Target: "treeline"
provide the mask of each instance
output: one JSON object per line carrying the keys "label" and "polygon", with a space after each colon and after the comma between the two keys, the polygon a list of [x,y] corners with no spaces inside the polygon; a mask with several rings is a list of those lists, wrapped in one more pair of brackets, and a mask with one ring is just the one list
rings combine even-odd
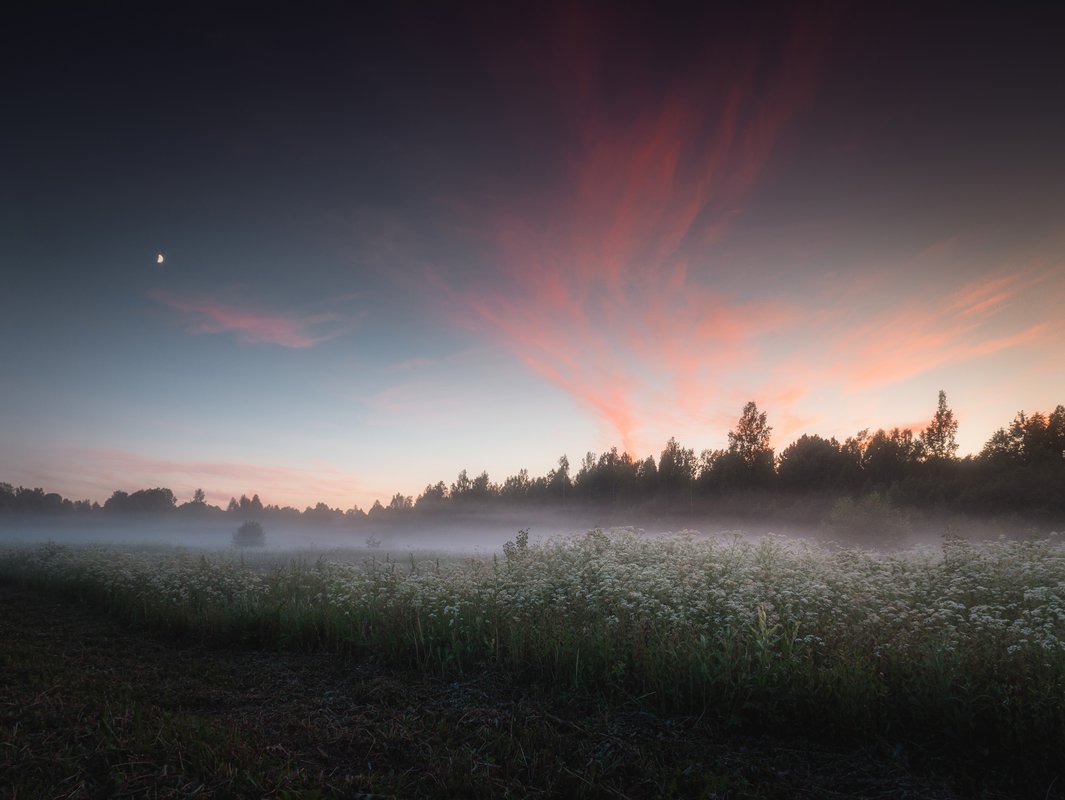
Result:
{"label": "treeline", "polygon": [[0,483],[0,512],[123,514],[179,513],[189,515],[341,522],[381,521],[501,508],[598,509],[655,514],[711,513],[727,499],[818,497],[857,498],[875,496],[892,506],[989,514],[1012,513],[1040,516],[1065,514],[1065,406],[1059,405],[1050,414],[1021,412],[991,436],[979,454],[958,459],[956,437],[958,424],[941,391],[937,408],[925,430],[863,430],[843,441],[806,434],[776,454],[770,445],[771,425],[753,401],[746,404],[725,449],[694,451],[671,438],[658,457],[635,458],[614,448],[599,455],[589,452],[574,469],[566,455],[545,475],[533,477],[524,469],[496,484],[485,471],[471,478],[464,469],[453,482],[429,484],[417,497],[396,493],[386,505],[377,500],[369,510],[331,508],[323,502],[303,510],[263,504],[258,496],[233,498],[225,509],[205,503],[205,492],[198,489],[190,501],[179,504],[171,489],[155,488],[128,493],[117,490],[102,506],[87,500],[71,501],[57,494]]}

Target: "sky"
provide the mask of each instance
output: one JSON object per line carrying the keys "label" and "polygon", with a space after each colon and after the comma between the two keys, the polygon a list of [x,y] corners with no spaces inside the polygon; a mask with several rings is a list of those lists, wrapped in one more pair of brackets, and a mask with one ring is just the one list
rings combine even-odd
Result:
{"label": "sky", "polygon": [[722,447],[748,400],[767,413],[777,451],[806,432],[843,439],[864,428],[924,428],[943,389],[958,420],[959,454],[974,453],[1019,411],[1048,411],[1065,401],[1065,56],[1061,4],[811,3],[796,4],[448,3],[42,3],[7,9],[0,27],[0,381],[0,481],[103,502],[113,491],[166,485],[184,502],[201,486],[211,503],[257,492],[266,503],[365,508],[467,471],[499,481],[525,467],[534,475],[615,446],[638,457],[658,454],[671,435],[696,451]]}

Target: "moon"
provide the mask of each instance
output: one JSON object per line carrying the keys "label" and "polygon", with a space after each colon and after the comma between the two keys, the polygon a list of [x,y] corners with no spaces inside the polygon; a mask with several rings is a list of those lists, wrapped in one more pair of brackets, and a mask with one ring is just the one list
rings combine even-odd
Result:
{"label": "moon", "polygon": [[156,257],[156,263],[158,264],[162,264],[166,261],[165,260],[164,254],[160,253],[158,253]]}

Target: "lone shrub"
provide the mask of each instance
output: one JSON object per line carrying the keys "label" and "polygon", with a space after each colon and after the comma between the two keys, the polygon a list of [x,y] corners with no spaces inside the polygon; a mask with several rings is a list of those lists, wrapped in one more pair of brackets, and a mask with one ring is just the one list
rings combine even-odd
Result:
{"label": "lone shrub", "polygon": [[528,552],[528,545],[529,533],[528,529],[520,529],[514,540],[506,542],[503,547],[505,555],[508,560],[520,557]]}
{"label": "lone shrub", "polygon": [[233,535],[233,545],[236,547],[261,547],[265,545],[265,535],[262,527],[260,523],[253,521],[245,521]]}

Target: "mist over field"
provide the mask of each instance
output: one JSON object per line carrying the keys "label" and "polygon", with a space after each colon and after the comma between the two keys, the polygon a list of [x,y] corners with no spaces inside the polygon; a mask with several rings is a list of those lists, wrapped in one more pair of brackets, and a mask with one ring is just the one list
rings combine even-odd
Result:
{"label": "mist over field", "polygon": [[[350,548],[365,549],[371,537],[380,542],[374,549],[397,552],[409,549],[419,549],[463,553],[500,551],[504,542],[513,538],[519,527],[534,528],[537,536],[549,536],[572,531],[565,527],[543,523],[535,526],[526,523],[514,527],[525,518],[505,518],[494,521],[481,520],[462,523],[365,526],[356,529],[310,523],[268,521],[263,524],[265,535],[263,550],[278,551]],[[109,544],[149,545],[201,549],[230,549],[239,521],[202,521],[162,520],[149,516],[140,519],[98,520],[59,519],[51,520],[28,519],[0,521],[0,543],[41,544],[49,541],[66,545]]]}
{"label": "mist over field", "polygon": [[[265,520],[262,549],[270,552],[352,550],[397,554],[413,551],[430,551],[457,555],[502,553],[503,545],[524,529],[532,542],[583,534],[590,530],[630,530],[649,538],[682,532],[698,537],[755,540],[769,534],[805,541],[891,552],[918,546],[939,545],[947,535],[977,542],[1000,538],[1021,539],[1043,536],[1060,528],[1051,525],[951,513],[911,515],[855,514],[860,518],[787,521],[778,517],[761,517],[754,510],[743,515],[651,518],[644,515],[628,516],[615,513],[485,512],[441,520],[405,520],[356,526],[280,520]],[[156,514],[130,518],[0,517],[0,544],[38,545],[50,542],[66,545],[126,545],[215,550],[234,549],[234,534],[241,521],[232,519],[198,520],[159,518]]]}

